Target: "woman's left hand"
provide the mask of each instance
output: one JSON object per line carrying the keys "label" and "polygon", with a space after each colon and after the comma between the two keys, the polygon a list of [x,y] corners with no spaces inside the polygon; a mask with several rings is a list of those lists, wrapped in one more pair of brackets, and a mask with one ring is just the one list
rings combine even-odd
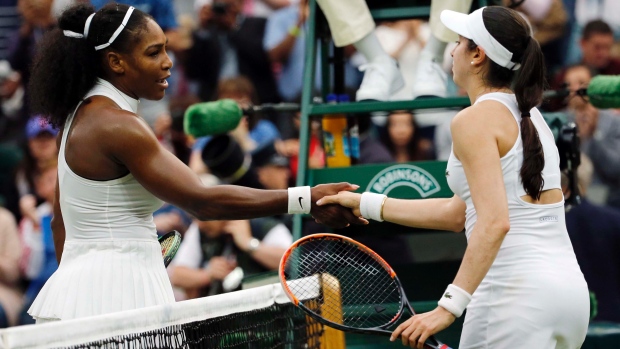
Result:
{"label": "woman's left hand", "polygon": [[442,307],[439,306],[432,311],[425,313],[416,315],[407,320],[395,329],[390,338],[390,341],[394,341],[399,337],[401,337],[403,345],[421,349],[424,348],[424,344],[429,337],[451,325],[456,319],[454,315]]}

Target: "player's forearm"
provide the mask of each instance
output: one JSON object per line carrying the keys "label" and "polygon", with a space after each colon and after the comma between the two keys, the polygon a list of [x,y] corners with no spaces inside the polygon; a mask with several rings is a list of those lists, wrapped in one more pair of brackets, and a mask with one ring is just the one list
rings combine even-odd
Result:
{"label": "player's forearm", "polygon": [[288,212],[288,192],[285,190],[262,190],[230,185],[223,185],[221,186],[211,187],[206,189],[205,197],[193,203],[191,213],[201,220],[237,220],[246,219],[283,214]]}
{"label": "player's forearm", "polygon": [[182,266],[176,266],[172,271],[170,278],[172,285],[178,287],[186,289],[199,288],[205,287],[210,283],[211,279],[208,272],[202,269],[195,269]]}
{"label": "player's forearm", "polygon": [[495,259],[506,234],[510,228],[505,224],[500,222],[488,224],[479,221],[476,224],[468,241],[468,245],[458,272],[454,280],[453,284],[472,294],[477,288],[486,275]]}
{"label": "player's forearm", "polygon": [[463,230],[465,218],[464,204],[460,205],[455,198],[425,199],[421,200],[402,200],[389,198],[385,203],[383,210],[383,214],[384,220],[394,223],[407,226],[428,229],[445,230],[459,232]]}

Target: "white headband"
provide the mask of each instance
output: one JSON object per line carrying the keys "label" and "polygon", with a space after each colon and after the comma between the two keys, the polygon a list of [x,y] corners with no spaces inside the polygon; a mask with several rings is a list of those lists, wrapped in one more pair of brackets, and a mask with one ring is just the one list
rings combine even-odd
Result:
{"label": "white headband", "polygon": [[485,6],[468,15],[450,10],[443,10],[440,16],[441,22],[449,29],[462,36],[472,40],[483,49],[487,56],[494,62],[503,67],[513,70],[517,70],[521,67],[521,63],[516,63],[512,61],[513,53],[500,44],[488,31],[484,24],[482,15]]}
{"label": "white headband", "polygon": [[[100,50],[105,48],[111,45],[114,41],[120,34],[125,27],[135,7],[129,7],[125,15],[121,24],[113,34],[107,43],[100,45],[95,47],[95,50]],[[95,13],[92,13],[87,19],[85,23],[84,32],[83,34],[78,33],[68,30],[63,30],[64,35],[68,37],[77,38],[82,38],[86,39],[88,37],[89,29],[91,23]]]}

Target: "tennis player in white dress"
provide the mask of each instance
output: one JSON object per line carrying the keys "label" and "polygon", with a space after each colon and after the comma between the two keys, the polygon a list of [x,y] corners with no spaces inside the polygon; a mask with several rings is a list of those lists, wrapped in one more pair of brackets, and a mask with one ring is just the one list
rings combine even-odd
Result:
{"label": "tennis player in white dress", "polygon": [[158,100],[164,97],[172,62],[166,52],[167,39],[162,30],[150,16],[127,5],[111,3],[96,12],[90,4],[78,3],[64,11],[59,20],[59,26],[44,37],[31,73],[31,106],[34,112],[47,116],[52,123],[62,128],[60,135],[58,181],[52,226],[59,267],[45,285],[28,312],[40,322],[72,319],[171,303],[174,299],[170,282],[165,270],[152,215],[165,201],[184,209],[198,219],[245,219],[289,213],[309,213],[326,225],[337,227],[368,222],[352,214],[350,209],[334,205],[328,208],[318,207],[312,202],[342,190],[356,190],[356,186],[346,183],[290,188],[286,190],[262,190],[226,185],[205,187],[195,173],[161,145],[146,122],[136,115],[139,98]]}
{"label": "tennis player in white dress", "polygon": [[428,337],[446,328],[467,309],[459,349],[534,348],[577,349],[585,339],[589,318],[589,297],[587,285],[577,262],[566,228],[560,180],[559,154],[552,134],[536,106],[541,102],[544,78],[544,60],[538,44],[532,37],[529,26],[517,12],[504,7],[493,6],[480,9],[468,15],[444,10],[440,16],[443,23],[459,35],[459,42],[452,52],[455,83],[467,91],[473,105],[459,113],[451,123],[453,146],[446,170],[447,181],[455,196],[449,199],[399,200],[372,193],[357,194],[344,193],[322,199],[319,204],[338,203],[349,207],[366,218],[417,227],[467,232],[468,246],[456,277],[441,297],[435,310],[409,318],[395,330],[391,340],[401,339],[404,345],[420,349]]}

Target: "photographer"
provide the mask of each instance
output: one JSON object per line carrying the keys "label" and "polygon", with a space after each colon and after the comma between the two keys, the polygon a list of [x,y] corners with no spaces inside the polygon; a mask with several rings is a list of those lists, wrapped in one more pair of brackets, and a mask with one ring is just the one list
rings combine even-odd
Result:
{"label": "photographer", "polygon": [[[225,220],[203,221],[195,220],[186,232],[182,243],[177,254],[170,267],[171,284],[184,290],[188,298],[211,295],[238,289],[239,285],[234,282],[229,286],[230,279],[235,279],[234,275],[228,276],[239,266],[242,271],[241,277],[271,270],[277,270],[280,260],[286,249],[292,242],[292,236],[289,229],[277,219],[267,217],[249,220]],[[207,175],[202,175],[201,179],[205,185],[214,185],[213,179]],[[237,275],[237,283],[241,279]],[[228,278],[228,282],[221,283]]]}
{"label": "photographer", "polygon": [[581,143],[581,151],[592,160],[596,176],[608,188],[607,205],[620,208],[620,154],[618,150],[620,146],[620,117],[613,111],[609,109],[600,109],[593,106],[586,97],[579,95],[576,91],[589,85],[593,76],[591,71],[586,65],[577,65],[567,69],[564,78],[564,82],[570,92],[567,102],[568,112],[572,115],[577,126]]}
{"label": "photographer", "polygon": [[188,78],[196,80],[199,84],[199,96],[203,101],[211,100],[214,96],[218,81],[222,79],[235,77],[241,75],[247,76],[254,85],[258,94],[259,100],[264,103],[278,102],[279,98],[269,59],[262,46],[266,20],[262,18],[246,17],[241,12],[243,4],[243,0],[199,0],[196,5],[196,9],[199,14],[200,28],[193,33],[193,46],[187,50],[185,60],[186,74]]}

